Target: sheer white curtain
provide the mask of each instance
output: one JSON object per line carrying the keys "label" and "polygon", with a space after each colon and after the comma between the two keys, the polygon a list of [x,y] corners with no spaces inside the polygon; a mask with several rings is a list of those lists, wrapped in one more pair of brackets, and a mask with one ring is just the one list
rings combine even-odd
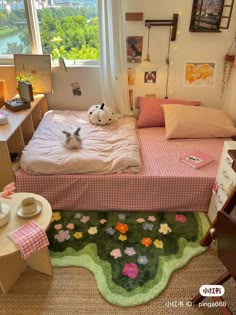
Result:
{"label": "sheer white curtain", "polygon": [[101,78],[101,82],[103,98],[104,103],[112,108],[117,113],[124,115],[130,115],[131,113],[129,103],[129,98],[126,53],[126,43],[124,11],[124,4],[125,0],[98,0],[99,35],[100,39],[100,58]]}

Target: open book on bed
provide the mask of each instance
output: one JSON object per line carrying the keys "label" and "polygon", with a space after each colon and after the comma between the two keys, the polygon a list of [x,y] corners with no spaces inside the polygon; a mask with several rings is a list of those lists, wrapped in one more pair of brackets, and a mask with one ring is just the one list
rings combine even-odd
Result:
{"label": "open book on bed", "polygon": [[181,158],[181,160],[184,164],[185,163],[194,168],[199,168],[213,161],[214,160],[213,157],[208,154],[205,153],[200,151],[196,151],[194,152],[186,155]]}

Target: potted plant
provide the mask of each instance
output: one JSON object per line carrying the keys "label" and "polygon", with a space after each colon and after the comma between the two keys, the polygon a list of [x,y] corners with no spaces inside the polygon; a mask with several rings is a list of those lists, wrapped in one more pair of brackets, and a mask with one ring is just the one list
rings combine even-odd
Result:
{"label": "potted plant", "polygon": [[51,41],[55,44],[54,45],[52,52],[52,59],[55,60],[57,59],[58,61],[59,66],[63,66],[66,72],[67,70],[67,69],[65,61],[66,51],[64,46],[63,45],[61,46],[60,44],[62,40],[60,36],[56,36],[58,37],[54,37]]}
{"label": "potted plant", "polygon": [[[33,82],[33,76],[31,75],[20,73],[16,76],[16,80],[18,81],[22,81],[27,82],[32,84],[32,80]],[[18,84],[16,88],[17,92],[19,92],[19,88]],[[32,89],[33,89],[33,85],[32,85]]]}

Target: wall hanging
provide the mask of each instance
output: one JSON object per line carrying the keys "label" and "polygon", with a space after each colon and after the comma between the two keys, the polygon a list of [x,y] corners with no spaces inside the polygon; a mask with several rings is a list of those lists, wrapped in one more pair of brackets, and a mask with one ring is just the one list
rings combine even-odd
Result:
{"label": "wall hanging", "polygon": [[232,44],[224,57],[223,66],[223,74],[221,92],[221,97],[222,97],[230,79],[233,67],[235,67],[235,63],[236,47],[236,33]]}

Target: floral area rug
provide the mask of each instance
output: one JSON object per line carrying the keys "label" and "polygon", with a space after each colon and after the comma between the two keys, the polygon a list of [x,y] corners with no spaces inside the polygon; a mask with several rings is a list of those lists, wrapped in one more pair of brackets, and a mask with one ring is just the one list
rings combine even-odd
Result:
{"label": "floral area rug", "polygon": [[208,222],[204,213],[162,213],[98,211],[83,212],[65,211],[54,211],[51,224],[47,232],[50,244],[49,249],[53,267],[77,266],[89,269],[95,276],[98,288],[105,299],[113,304],[123,306],[130,306],[142,304],[158,296],[167,285],[170,277],[173,272],[187,264],[194,256],[204,252],[206,249],[198,244],[208,228]]}

